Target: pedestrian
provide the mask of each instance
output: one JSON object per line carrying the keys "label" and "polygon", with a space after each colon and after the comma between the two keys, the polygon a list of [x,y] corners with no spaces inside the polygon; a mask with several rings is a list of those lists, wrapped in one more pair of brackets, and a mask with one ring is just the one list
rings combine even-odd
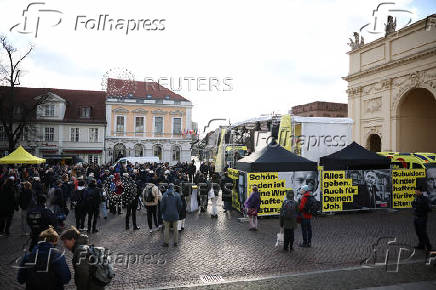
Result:
{"label": "pedestrian", "polygon": [[248,217],[249,221],[249,230],[256,231],[258,226],[257,216],[260,209],[261,200],[259,191],[258,190],[257,186],[253,186],[252,191],[252,192],[244,204]]}
{"label": "pedestrian", "polygon": [[101,209],[102,215],[104,219],[107,219],[107,195],[106,191],[103,190],[103,187],[101,182],[100,181],[97,185],[97,186],[101,193]]}
{"label": "pedestrian", "polygon": [[138,193],[136,184],[133,180],[128,173],[123,173],[122,179],[123,190],[122,199],[127,208],[126,216],[125,218],[126,230],[129,230],[130,216],[132,216],[132,222],[134,230],[140,230],[136,223],[136,213],[138,205],[139,199],[139,195],[141,192]]}
{"label": "pedestrian", "polygon": [[96,186],[96,179],[91,179],[87,189],[85,190],[84,194],[84,198],[86,206],[86,211],[88,215],[88,233],[97,233],[98,231],[96,227],[99,216],[99,212],[101,201],[101,194],[100,190]]}
{"label": "pedestrian", "polygon": [[180,196],[182,203],[182,205],[179,214],[179,219],[178,223],[177,230],[182,231],[183,231],[185,227],[186,211],[187,204],[185,194],[183,191],[181,191]]}
{"label": "pedestrian", "polygon": [[293,251],[294,235],[294,230],[297,226],[298,207],[296,202],[294,200],[294,192],[291,190],[287,190],[286,195],[286,199],[283,203],[280,212],[280,226],[284,234],[284,246],[283,251]]}
{"label": "pedestrian", "polygon": [[218,199],[219,191],[219,184],[217,183],[212,182],[211,185],[210,194],[211,204],[212,202],[211,218],[218,218],[217,199]]}
{"label": "pedestrian", "polygon": [[169,244],[169,232],[171,226],[174,230],[174,246],[177,247],[178,239],[177,222],[179,219],[179,213],[182,206],[182,202],[179,194],[174,191],[174,185],[170,183],[168,190],[164,193],[162,198],[161,205],[162,216],[164,224],[164,241],[163,246],[168,248]]}
{"label": "pedestrian", "polygon": [[55,227],[57,226],[57,222],[56,217],[52,211],[46,207],[46,197],[43,195],[38,196],[37,205],[27,211],[27,223],[30,228],[31,234],[30,233],[31,238],[31,242],[29,246],[29,251],[32,251],[34,247],[37,243],[39,241],[39,237],[42,232],[50,227],[50,226]]}
{"label": "pedestrian", "polygon": [[30,230],[27,224],[27,211],[31,208],[35,207],[36,205],[36,200],[33,193],[32,188],[32,184],[29,182],[24,182],[23,185],[22,190],[20,190],[19,201],[18,199],[19,206],[21,210],[21,228],[23,232],[24,235],[28,235],[30,232]]}
{"label": "pedestrian", "polygon": [[17,279],[20,284],[26,284],[26,289],[43,290],[43,289],[52,290],[59,290],[64,289],[64,285],[68,284],[71,279],[71,274],[64,255],[56,248],[59,238],[59,236],[52,226],[40,233],[40,240],[34,249],[21,260],[18,272]]}
{"label": "pedestrian", "polygon": [[427,219],[428,213],[432,211],[430,201],[427,196],[423,196],[424,184],[417,184],[416,189],[416,195],[415,199],[412,203],[412,207],[414,208],[414,216],[415,214],[414,223],[415,228],[418,238],[419,242],[415,249],[423,249],[429,251],[433,250],[432,249],[427,232]]}
{"label": "pedestrian", "polygon": [[74,277],[76,288],[78,290],[100,290],[106,288],[103,286],[101,286],[96,283],[91,274],[90,263],[89,259],[87,257],[87,252],[83,248],[83,246],[87,246],[89,242],[88,236],[80,233],[76,228],[72,226],[71,228],[66,230],[62,233],[60,238],[63,242],[64,246],[73,253],[72,263],[74,271]]}
{"label": "pedestrian", "polygon": [[[225,177],[222,179],[221,184],[222,193],[222,197],[224,212],[225,213],[230,210],[232,209],[232,190],[231,192],[233,181],[228,175],[228,171],[225,172]],[[225,185],[229,184],[230,186],[229,188]]]}
{"label": "pedestrian", "polygon": [[86,190],[84,181],[83,180],[79,180],[77,189],[73,191],[71,199],[72,205],[74,209],[76,226],[79,229],[83,229],[84,227],[85,220],[86,216],[86,202],[84,198],[85,196],[85,190]]}
{"label": "pedestrian", "polygon": [[142,193],[145,204],[147,215],[147,220],[149,228],[149,232],[152,233],[153,231],[152,225],[154,220],[155,227],[158,228],[159,226],[157,215],[157,209],[160,199],[161,201],[162,195],[159,189],[155,184],[151,183],[150,183],[148,184],[147,184]]}
{"label": "pedestrian", "polygon": [[10,227],[14,213],[14,210],[18,211],[18,203],[16,199],[16,190],[14,182],[15,178],[14,176],[9,176],[0,188],[0,235],[4,234],[9,237],[10,231]]}
{"label": "pedestrian", "polygon": [[315,202],[309,187],[308,185],[303,185],[300,190],[300,194],[303,196],[300,199],[298,207],[301,218],[301,227],[303,239],[303,242],[298,245],[301,247],[311,247],[312,233],[311,221],[312,217],[312,212],[310,211],[311,205]]}

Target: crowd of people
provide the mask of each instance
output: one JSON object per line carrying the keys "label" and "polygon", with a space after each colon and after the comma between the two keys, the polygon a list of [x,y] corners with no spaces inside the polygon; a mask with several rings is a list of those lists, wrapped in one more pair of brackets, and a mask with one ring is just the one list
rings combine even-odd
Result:
{"label": "crowd of people", "polygon": [[[29,236],[28,252],[21,262],[22,266],[38,254],[48,255],[55,248],[58,241],[62,240],[65,247],[73,252],[74,279],[78,289],[103,289],[107,282],[99,282],[89,274],[89,265],[80,265],[75,263],[83,250],[96,255],[98,251],[92,246],[88,245],[88,236],[99,232],[99,219],[107,219],[108,214],[117,215],[125,214],[125,230],[140,230],[135,213],[145,207],[149,232],[163,230],[163,247],[169,247],[171,232],[173,237],[172,244],[177,247],[179,233],[184,230],[187,208],[194,212],[191,202],[189,207],[186,199],[195,200],[200,214],[206,213],[210,200],[212,205],[210,218],[218,218],[217,202],[221,192],[224,212],[232,209],[232,196],[231,192],[232,180],[226,173],[222,176],[215,172],[213,164],[202,162],[198,171],[194,161],[187,163],[178,163],[172,167],[165,163],[141,164],[119,163],[115,166],[90,164],[66,165],[37,165],[0,168],[0,235],[9,236],[11,223],[15,212],[20,212],[20,229],[23,235]],[[283,251],[293,251],[294,231],[300,223],[303,239],[300,247],[311,247],[312,239],[311,219],[316,210],[316,202],[309,187],[305,184],[295,194],[301,197],[298,201],[294,201],[294,191],[288,190],[280,212],[280,224],[283,247]],[[18,273],[18,282],[35,286],[28,289],[62,289],[72,278],[63,255],[57,259],[36,266],[44,268],[50,262],[56,270],[42,275],[23,266]],[[426,232],[427,214],[431,209],[427,206],[428,202],[417,192],[415,224],[419,241],[417,248],[432,249]],[[250,231],[257,231],[258,226],[257,216],[261,206],[261,194],[255,185],[243,205],[245,213],[248,218]],[[65,220],[69,214],[74,214],[74,225],[65,230]],[[113,271],[105,268],[100,276],[107,276],[109,282]],[[45,275],[53,275],[45,279],[39,279]],[[56,250],[54,257],[60,256]]]}

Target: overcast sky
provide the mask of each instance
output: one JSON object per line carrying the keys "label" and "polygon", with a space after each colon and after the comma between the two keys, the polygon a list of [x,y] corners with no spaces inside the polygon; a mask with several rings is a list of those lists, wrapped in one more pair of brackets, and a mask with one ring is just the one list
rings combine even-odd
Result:
{"label": "overcast sky", "polygon": [[[35,45],[34,53],[22,64],[25,71],[22,80],[22,86],[102,90],[102,80],[107,71],[111,75],[120,75],[119,69],[130,71],[136,80],[170,78],[174,79],[173,88],[178,90],[180,81],[182,91],[175,91],[193,102],[193,121],[198,122],[201,129],[211,118],[225,118],[233,122],[269,113],[286,113],[292,106],[317,101],[347,102],[346,90],[347,84],[341,77],[348,74],[348,38],[365,24],[372,23],[362,31],[366,43],[384,35],[367,32],[374,22],[373,11],[381,1],[278,1],[272,0],[266,1],[187,1],[183,0],[171,1],[164,0],[154,1],[41,1],[46,5],[33,5],[28,14],[28,25],[24,31],[22,12],[33,1],[0,0],[0,33],[6,34],[19,49],[25,48],[30,42]],[[412,0],[393,1],[396,5],[383,5],[377,13],[379,26],[372,32],[381,31],[388,9],[403,9],[411,12],[393,12],[398,18],[397,29],[405,25],[411,18],[413,22],[436,12],[436,0]],[[142,28],[126,32],[126,25],[122,28],[102,31],[87,29],[84,22],[106,14],[109,19],[125,21]],[[142,19],[163,20],[155,23],[156,31],[144,30]],[[221,83],[210,91],[206,90],[210,78],[216,78]],[[38,34],[35,38],[36,16],[40,15]],[[196,78],[189,88],[185,78]],[[89,29],[95,22],[91,20],[87,23]],[[231,86],[223,84],[225,77]],[[199,91],[196,84],[199,79],[201,86]],[[57,11],[39,11],[46,9]]]}

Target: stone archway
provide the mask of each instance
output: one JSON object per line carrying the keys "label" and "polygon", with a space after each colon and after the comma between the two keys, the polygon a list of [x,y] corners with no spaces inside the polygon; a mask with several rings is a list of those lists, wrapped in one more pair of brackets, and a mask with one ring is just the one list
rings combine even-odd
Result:
{"label": "stone archway", "polygon": [[124,144],[120,143],[119,143],[115,145],[113,151],[114,149],[113,155],[114,161],[118,160],[119,158],[126,157],[126,146]]}
{"label": "stone archway", "polygon": [[416,87],[407,91],[401,98],[396,109],[397,117],[396,127],[397,151],[404,152],[436,152],[436,136],[434,128],[436,128],[436,99],[432,92],[425,88]]}
{"label": "stone archway", "polygon": [[373,152],[380,152],[381,150],[381,137],[377,134],[370,134],[367,141],[367,149]]}

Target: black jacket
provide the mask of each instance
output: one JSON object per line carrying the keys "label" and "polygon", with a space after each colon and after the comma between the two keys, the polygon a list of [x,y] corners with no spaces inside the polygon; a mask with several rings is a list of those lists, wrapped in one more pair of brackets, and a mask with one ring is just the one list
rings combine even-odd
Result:
{"label": "black jacket", "polygon": [[422,196],[416,196],[415,200],[412,202],[412,206],[415,210],[414,211],[415,216],[420,217],[427,217],[427,214],[432,211],[431,209],[431,205],[429,200],[426,196],[420,195]]}
{"label": "black jacket", "polygon": [[4,217],[8,216],[13,215],[14,209],[18,209],[18,204],[16,200],[15,195],[16,189],[14,184],[10,182],[6,181],[6,182],[0,189],[0,217]]}

